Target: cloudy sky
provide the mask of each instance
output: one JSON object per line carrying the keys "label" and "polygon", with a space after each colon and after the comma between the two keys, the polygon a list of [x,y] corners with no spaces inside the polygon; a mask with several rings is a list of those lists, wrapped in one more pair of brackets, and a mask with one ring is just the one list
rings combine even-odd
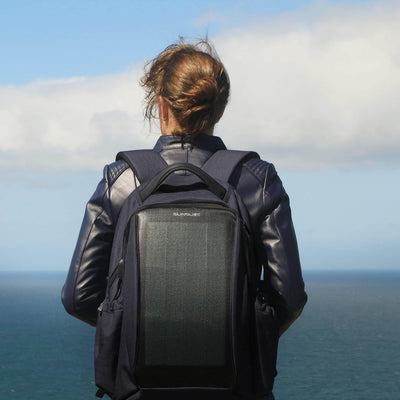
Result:
{"label": "cloudy sky", "polygon": [[224,116],[216,130],[230,148],[256,149],[263,158],[274,163],[291,198],[293,214],[304,269],[399,269],[400,189],[400,20],[400,1],[286,1],[226,0],[195,3],[184,1],[46,1],[18,1],[0,2],[0,173],[1,270],[67,270],[86,203],[101,177],[103,166],[113,160],[119,149],[152,147],[158,136],[157,125],[150,130],[143,120],[143,92],[137,83],[143,71],[143,64],[181,36],[186,38],[211,37],[230,75],[232,88],[231,99]]}

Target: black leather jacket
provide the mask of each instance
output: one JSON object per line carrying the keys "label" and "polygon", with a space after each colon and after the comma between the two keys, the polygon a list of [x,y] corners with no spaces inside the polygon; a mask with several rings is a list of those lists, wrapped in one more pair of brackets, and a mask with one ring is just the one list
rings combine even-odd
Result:
{"label": "black leather jacket", "polygon": [[[250,214],[259,250],[258,258],[264,267],[264,278],[267,286],[268,300],[275,309],[279,318],[281,333],[288,328],[300,314],[307,300],[302,277],[295,234],[292,223],[289,199],[272,164],[258,159],[251,159],[244,164],[237,181],[237,188]],[[126,198],[139,183],[126,162],[121,160],[104,167],[104,176],[87,205],[84,218],[65,284],[62,291],[62,301],[67,312],[92,325],[96,324],[97,308],[104,298],[114,230],[121,206]],[[199,135],[190,143],[183,143],[180,138],[173,136],[161,136],[153,149],[160,153],[167,163],[188,162],[201,167],[214,151],[227,148],[219,137],[204,135]]]}

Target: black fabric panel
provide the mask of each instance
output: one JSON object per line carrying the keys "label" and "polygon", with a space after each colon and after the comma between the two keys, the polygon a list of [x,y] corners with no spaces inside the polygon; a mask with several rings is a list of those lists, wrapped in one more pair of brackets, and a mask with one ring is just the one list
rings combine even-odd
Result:
{"label": "black fabric panel", "polygon": [[[147,400],[215,400],[238,400],[239,397],[234,396],[230,390],[216,389],[212,388],[200,389],[164,389],[158,390],[150,389],[142,390],[140,399]],[[130,398],[126,400],[132,400]]]}
{"label": "black fabric panel", "polygon": [[[233,258],[232,245],[234,239],[235,217],[231,212],[220,209],[206,209],[194,207],[168,207],[147,209],[138,214],[139,250],[141,305],[139,352],[139,369],[148,370],[153,367],[152,376],[157,375],[163,382],[163,376],[168,377],[168,386],[179,386],[185,366],[189,372],[193,366],[198,371],[187,375],[196,377],[191,384],[205,385],[214,384],[228,379],[215,379],[221,375],[232,376],[231,366],[230,319],[230,291],[231,271]],[[171,381],[171,374],[176,376],[175,382]],[[179,372],[174,375],[174,369]]]}

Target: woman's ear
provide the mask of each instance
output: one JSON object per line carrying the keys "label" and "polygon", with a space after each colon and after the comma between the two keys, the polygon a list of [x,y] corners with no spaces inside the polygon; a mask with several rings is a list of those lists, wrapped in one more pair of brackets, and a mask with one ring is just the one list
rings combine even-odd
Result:
{"label": "woman's ear", "polygon": [[169,108],[167,103],[162,96],[159,96],[159,116],[161,121],[168,121],[169,113]]}

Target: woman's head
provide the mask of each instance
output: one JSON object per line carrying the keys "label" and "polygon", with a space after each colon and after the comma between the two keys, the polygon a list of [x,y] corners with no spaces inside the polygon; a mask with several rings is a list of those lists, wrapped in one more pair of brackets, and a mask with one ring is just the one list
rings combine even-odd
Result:
{"label": "woman's head", "polygon": [[230,87],[228,74],[216,53],[207,41],[202,41],[194,45],[181,42],[168,47],[154,59],[147,64],[145,74],[141,81],[142,86],[146,89],[146,99],[147,103],[145,115],[149,120],[156,117],[156,111],[162,106],[168,108],[176,121],[172,134],[193,136],[201,132],[212,133],[214,126],[221,117],[228,101]]}

